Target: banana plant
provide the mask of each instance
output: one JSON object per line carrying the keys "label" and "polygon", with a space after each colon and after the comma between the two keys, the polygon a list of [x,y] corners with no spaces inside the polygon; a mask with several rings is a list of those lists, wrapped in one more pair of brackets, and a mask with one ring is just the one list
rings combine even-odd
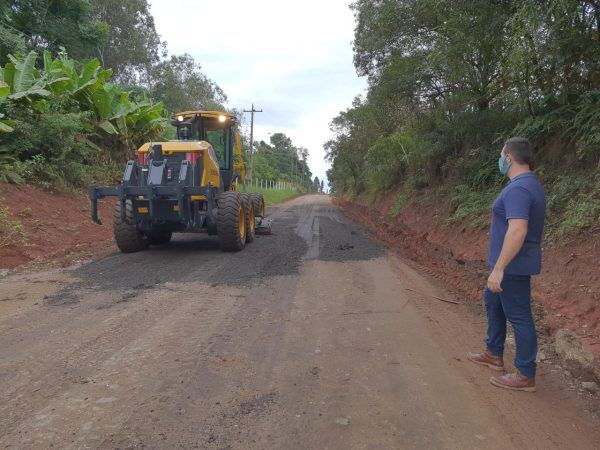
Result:
{"label": "banana plant", "polygon": [[[5,81],[0,81],[0,105],[5,102],[6,99],[10,93],[10,87]],[[0,133],[11,132],[14,130],[10,125],[10,121],[4,119],[5,115],[0,112]]]}
{"label": "banana plant", "polygon": [[25,98],[29,100],[35,97],[47,97],[52,93],[46,89],[46,80],[42,77],[35,67],[37,56],[36,51],[31,51],[27,56],[20,60],[12,55],[8,55],[10,62],[6,64],[0,74],[5,84],[9,86],[10,92],[7,97],[12,100],[19,100]]}
{"label": "banana plant", "polygon": [[[103,133],[96,135],[101,140],[110,134],[116,137],[129,149],[160,132],[164,128],[166,121],[163,103],[152,104],[148,99],[135,100],[119,86],[110,84],[111,70],[103,69],[96,58],[81,65],[62,51],[54,58],[47,50],[43,55],[43,67],[40,71],[36,68],[37,52],[31,51],[27,56],[19,58],[9,54],[9,61],[4,68],[0,68],[0,107],[4,101],[15,102],[28,101],[33,111],[39,114],[44,114],[53,99],[71,99],[78,105],[80,110],[90,112],[90,125]],[[12,131],[9,121],[5,120],[0,110],[0,132]]]}

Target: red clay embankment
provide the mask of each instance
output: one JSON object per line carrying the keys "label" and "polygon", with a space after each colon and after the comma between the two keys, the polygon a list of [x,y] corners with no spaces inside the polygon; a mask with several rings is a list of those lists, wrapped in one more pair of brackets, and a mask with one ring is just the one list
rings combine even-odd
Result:
{"label": "red clay embankment", "polygon": [[[481,301],[483,288],[487,274],[486,258],[488,238],[487,228],[476,228],[466,221],[462,223],[452,223],[447,220],[450,214],[448,202],[440,202],[436,205],[424,207],[413,201],[408,203],[395,218],[390,218],[389,212],[397,195],[393,194],[373,205],[362,202],[353,202],[337,199],[338,203],[349,217],[364,224],[376,233],[377,237],[395,251],[419,263],[427,272],[452,286],[471,301]],[[576,334],[587,348],[595,357],[597,372],[600,367],[600,271],[597,266],[600,259],[600,237],[597,231],[585,231],[577,236],[557,241],[544,243],[543,272],[533,280],[533,301],[542,311],[543,322],[552,331],[562,328],[567,328]]]}
{"label": "red clay embankment", "polygon": [[[8,208],[10,224],[0,227],[0,243],[11,232],[10,242],[0,245],[0,269],[11,269],[26,263],[52,260],[67,266],[74,258],[89,257],[100,249],[112,246],[112,217],[113,201],[101,202],[100,212],[105,224],[100,226],[90,220],[90,208],[89,201],[85,195],[69,195],[49,192],[29,185],[16,185],[0,183],[0,208]],[[23,240],[19,240],[20,234],[15,232],[15,227],[21,224],[24,230]]]}

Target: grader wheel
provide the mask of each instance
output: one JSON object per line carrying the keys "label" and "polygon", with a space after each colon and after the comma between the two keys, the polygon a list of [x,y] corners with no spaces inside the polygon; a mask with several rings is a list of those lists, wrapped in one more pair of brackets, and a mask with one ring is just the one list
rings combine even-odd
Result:
{"label": "grader wheel", "polygon": [[244,205],[246,222],[246,243],[250,243],[254,241],[255,237],[255,216],[253,203],[250,194],[246,193],[242,193],[243,205]]}
{"label": "grader wheel", "polygon": [[252,201],[254,209],[254,213],[256,217],[264,218],[265,214],[265,204],[263,195],[258,193],[249,193],[250,197]]}
{"label": "grader wheel", "polygon": [[221,193],[218,199],[217,226],[217,231],[220,241],[221,249],[225,251],[239,251],[244,248],[246,241],[246,215],[242,197],[240,193],[232,191]]}
{"label": "grader wheel", "polygon": [[118,248],[124,253],[131,253],[147,249],[149,245],[149,241],[148,237],[138,230],[134,221],[133,206],[131,201],[127,200],[125,204],[126,211],[125,218],[126,219],[123,223],[121,216],[121,203],[119,200],[116,204],[113,217],[113,228],[115,240]]}

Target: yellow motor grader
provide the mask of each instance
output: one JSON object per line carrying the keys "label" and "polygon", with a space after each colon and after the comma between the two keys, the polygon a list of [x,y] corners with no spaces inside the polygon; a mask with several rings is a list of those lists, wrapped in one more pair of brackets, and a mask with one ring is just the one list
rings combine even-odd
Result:
{"label": "yellow motor grader", "polygon": [[101,223],[98,213],[98,200],[110,196],[117,197],[113,220],[115,241],[119,249],[126,253],[144,250],[150,245],[168,244],[174,232],[206,232],[210,235],[218,235],[222,249],[226,251],[240,251],[248,243],[254,241],[256,222],[260,223],[265,214],[264,200],[261,194],[245,193],[245,167],[240,136],[237,130],[236,117],[229,113],[217,111],[184,111],[174,115],[172,122],[177,131],[177,140],[145,143],[138,150],[138,159],[127,162],[121,183],[115,187],[101,187],[93,185],[89,188],[93,221]]}

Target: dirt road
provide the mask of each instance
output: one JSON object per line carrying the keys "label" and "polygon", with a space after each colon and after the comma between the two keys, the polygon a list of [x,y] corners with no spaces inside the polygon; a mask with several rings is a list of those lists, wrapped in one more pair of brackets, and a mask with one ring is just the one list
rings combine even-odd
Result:
{"label": "dirt road", "polygon": [[557,368],[542,365],[537,394],[506,392],[488,385],[489,371],[465,361],[465,351],[482,347],[483,320],[465,306],[441,302],[431,297],[452,298],[452,294],[378,246],[363,229],[347,221],[325,196],[303,196],[274,211],[273,236],[261,236],[240,254],[221,253],[215,239],[203,236],[181,236],[170,245],[131,255],[116,253],[74,269],[13,275],[0,281],[0,448],[230,448],[234,449],[493,448],[597,448],[600,444],[600,429],[579,398],[566,388]]}

